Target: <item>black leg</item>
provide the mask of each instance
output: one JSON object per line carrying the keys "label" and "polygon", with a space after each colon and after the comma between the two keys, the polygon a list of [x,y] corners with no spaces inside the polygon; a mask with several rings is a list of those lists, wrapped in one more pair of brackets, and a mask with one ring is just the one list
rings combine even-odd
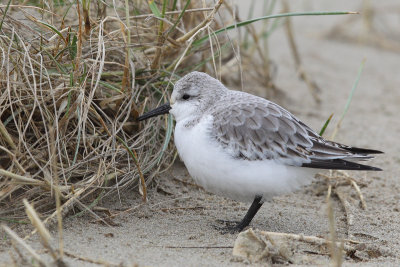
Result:
{"label": "black leg", "polygon": [[256,214],[263,204],[261,196],[256,196],[254,200],[246,214],[240,223],[239,222],[235,228],[240,232],[246,227],[248,226]]}
{"label": "black leg", "polygon": [[217,220],[220,223],[226,225],[222,227],[218,226],[213,226],[218,230],[219,230],[224,234],[229,233],[233,234],[241,231],[248,226],[256,214],[263,204],[261,196],[256,196],[252,204],[243,219],[239,223],[231,221]]}

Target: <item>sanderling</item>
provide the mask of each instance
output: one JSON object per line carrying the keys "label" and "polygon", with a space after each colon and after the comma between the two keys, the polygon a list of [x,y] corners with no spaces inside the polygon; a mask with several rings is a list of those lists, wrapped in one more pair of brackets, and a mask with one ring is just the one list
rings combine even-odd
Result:
{"label": "sanderling", "polygon": [[378,171],[382,169],[360,164],[355,161],[373,158],[368,154],[378,154],[382,151],[353,147],[326,140],[282,107],[270,101],[244,92],[229,90],[219,81],[202,72],[191,72],[176,82],[171,98],[171,104],[165,104],[139,117],[138,121],[170,112],[176,120],[174,139],[176,147],[181,158],[195,182],[210,192],[237,200],[252,203],[243,220],[234,227],[240,232],[248,225],[264,202],[274,196],[294,191],[310,183],[319,169],[360,170]]}

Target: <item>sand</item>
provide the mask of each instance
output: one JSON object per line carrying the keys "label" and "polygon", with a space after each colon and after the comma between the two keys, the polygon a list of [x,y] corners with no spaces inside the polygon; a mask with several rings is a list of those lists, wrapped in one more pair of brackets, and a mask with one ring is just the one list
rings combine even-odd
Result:
{"label": "sand", "polygon": [[[320,129],[330,114],[334,112],[334,118],[325,135],[329,137],[342,112],[362,61],[366,57],[365,67],[348,112],[335,139],[346,144],[383,150],[384,154],[373,160],[370,164],[383,168],[384,172],[349,172],[362,186],[361,190],[367,205],[366,210],[360,209],[360,201],[352,186],[343,186],[338,190],[345,196],[346,208],[336,195],[332,196],[338,237],[362,241],[354,257],[345,257],[344,266],[400,266],[400,184],[398,174],[400,170],[400,148],[398,137],[400,130],[399,114],[400,110],[400,78],[399,72],[400,54],[395,47],[382,46],[381,42],[363,42],[363,35],[375,40],[386,41],[364,29],[361,16],[348,23],[343,33],[330,34],[331,30],[349,19],[343,16],[329,17],[301,17],[293,20],[299,50],[305,70],[320,87],[321,104],[317,104],[311,96],[305,83],[298,79],[284,31],[280,29],[270,37],[270,55],[279,68],[275,81],[286,96],[273,99],[295,114],[314,129]],[[216,227],[221,225],[216,220],[240,220],[249,206],[210,194],[193,184],[182,163],[177,161],[174,167],[157,178],[156,183],[149,191],[149,202],[142,203],[136,189],[122,192],[117,196],[105,198],[99,205],[118,215],[108,222],[109,226],[99,223],[90,213],[80,217],[71,215],[64,219],[64,239],[65,251],[73,255],[108,263],[145,266],[244,266],[247,262],[231,256],[236,234],[222,234]],[[324,179],[318,177],[313,184],[295,193],[279,197],[264,205],[251,224],[251,228],[267,231],[327,237],[329,232],[326,204],[326,190],[318,190],[325,184]],[[355,1],[349,4],[345,0],[325,4],[303,1],[296,10],[360,10],[361,1]],[[329,263],[329,253],[315,253],[315,248],[297,247],[296,253],[302,257],[295,265],[325,265]],[[385,1],[386,7],[381,3],[374,19],[381,25],[385,22],[395,1]],[[10,263],[9,243],[3,239],[0,244],[0,264]],[[99,266],[86,260],[65,256],[66,262],[73,266]],[[247,80],[245,72],[245,85],[251,85],[248,91],[263,95],[266,90]],[[44,255],[36,236],[27,242]],[[28,227],[19,231],[22,237],[29,232]],[[387,30],[395,31],[395,24],[388,24]],[[56,228],[51,228],[52,236],[57,236]],[[97,211],[102,217],[107,214]],[[266,265],[263,261],[257,265]]]}

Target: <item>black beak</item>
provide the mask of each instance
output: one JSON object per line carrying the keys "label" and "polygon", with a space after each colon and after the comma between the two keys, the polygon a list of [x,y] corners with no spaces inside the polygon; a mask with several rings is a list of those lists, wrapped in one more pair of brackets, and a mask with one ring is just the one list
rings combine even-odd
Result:
{"label": "black beak", "polygon": [[168,103],[166,103],[138,117],[137,120],[140,121],[145,120],[149,118],[164,114],[168,113],[171,108],[170,104]]}

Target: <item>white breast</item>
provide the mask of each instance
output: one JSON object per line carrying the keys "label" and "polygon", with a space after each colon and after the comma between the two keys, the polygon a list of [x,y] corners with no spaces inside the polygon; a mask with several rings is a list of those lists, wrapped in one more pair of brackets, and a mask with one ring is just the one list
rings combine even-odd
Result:
{"label": "white breast", "polygon": [[311,182],[318,170],[312,169],[282,165],[270,160],[258,161],[250,161],[232,158],[212,137],[209,130],[212,124],[212,115],[203,116],[199,123],[190,128],[184,127],[188,120],[182,120],[177,122],[175,130],[175,144],[180,156],[189,172],[196,182],[206,190],[216,194],[231,198],[240,201],[251,202],[256,195],[261,195],[265,199],[281,194],[291,192]]}

